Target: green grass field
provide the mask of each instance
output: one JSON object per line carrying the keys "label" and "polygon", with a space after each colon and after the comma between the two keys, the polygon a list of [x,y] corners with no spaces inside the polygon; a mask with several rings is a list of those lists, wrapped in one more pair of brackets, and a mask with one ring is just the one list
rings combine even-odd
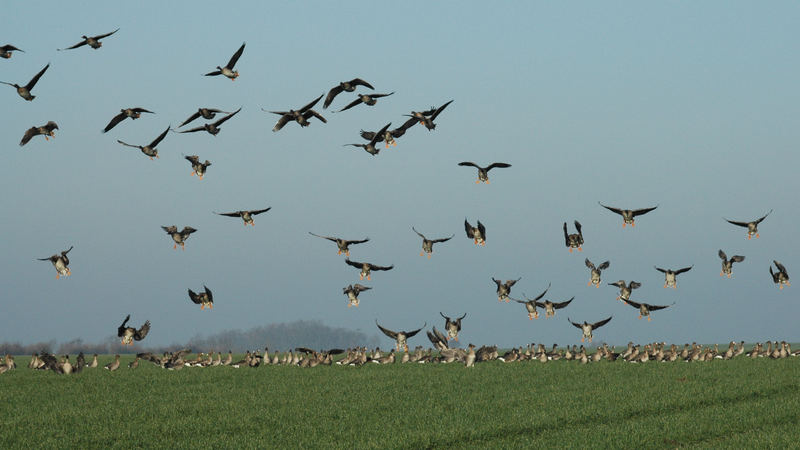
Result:
{"label": "green grass field", "polygon": [[[112,373],[102,369],[86,369],[80,374],[67,376],[26,369],[28,358],[19,357],[18,369],[0,376],[1,419],[0,448],[40,447],[245,447],[429,448],[570,447],[672,448],[682,446],[751,448],[756,447],[791,448],[800,443],[800,358],[750,360],[743,357],[730,361],[629,364],[602,362],[584,365],[574,362],[483,362],[468,370],[460,364],[396,364],[392,366],[367,365],[363,367],[320,366],[313,368],[266,366],[255,368],[210,367],[168,371],[144,362],[134,371],[124,366]],[[112,360],[109,356],[100,359],[101,365]]]}

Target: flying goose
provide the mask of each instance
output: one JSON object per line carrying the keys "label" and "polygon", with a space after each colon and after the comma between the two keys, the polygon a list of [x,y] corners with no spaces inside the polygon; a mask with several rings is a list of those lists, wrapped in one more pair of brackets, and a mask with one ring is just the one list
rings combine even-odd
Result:
{"label": "flying goose", "polygon": [[213,309],[213,295],[211,291],[204,284],[204,291],[202,292],[196,293],[190,289],[188,289],[188,293],[190,300],[195,304],[199,304],[201,307],[201,311],[207,307],[209,309]]}
{"label": "flying goose", "polygon": [[448,337],[445,335],[434,326],[431,331],[426,332],[428,338],[433,345],[436,350],[441,351],[449,349]]}
{"label": "flying goose", "polygon": [[450,100],[441,106],[437,108],[432,108],[428,110],[419,112],[414,111],[413,110],[409,116],[415,118],[430,131],[435,129],[436,125],[433,121],[437,118],[436,117],[454,100]]}
{"label": "flying goose", "polygon": [[236,51],[230,59],[228,63],[223,67],[217,66],[216,68],[217,70],[205,74],[205,76],[212,76],[223,75],[233,81],[239,76],[239,72],[236,70],[234,70],[234,66],[242,54],[244,50],[246,43],[243,43],[240,48]]}
{"label": "flying goose", "polygon": [[376,319],[376,324],[381,331],[388,337],[393,338],[396,342],[396,350],[400,352],[401,346],[405,352],[408,352],[407,338],[408,339],[416,335],[421,330],[426,327],[427,323],[418,329],[413,331],[402,331],[396,332],[385,328],[380,325]]}
{"label": "flying goose", "polygon": [[497,168],[506,168],[511,167],[511,164],[500,162],[495,162],[485,167],[481,167],[473,162],[468,161],[458,163],[459,166],[468,166],[473,167],[478,169],[478,179],[476,180],[476,184],[483,182],[489,185],[489,180],[488,173],[490,169]]}
{"label": "flying goose", "polygon": [[72,46],[62,49],[57,49],[58,51],[73,49],[80,47],[84,45],[88,45],[95,50],[100,48],[102,46],[102,42],[99,40],[114,34],[119,30],[119,28],[111,32],[95,36],[90,37],[85,35],[82,36],[83,40]]}
{"label": "flying goose", "polygon": [[345,261],[348,265],[361,269],[360,276],[360,280],[364,279],[371,280],[371,271],[387,271],[392,269],[394,265],[388,266],[380,266],[365,262],[358,262],[352,261],[348,258],[346,258]]}
{"label": "flying goose", "polygon": [[671,287],[675,289],[677,288],[676,278],[679,274],[687,272],[692,269],[693,266],[685,267],[677,270],[665,269],[654,266],[656,270],[665,274],[665,281],[664,288]]}
{"label": "flying goose", "polygon": [[215,137],[221,130],[220,126],[225,122],[237,114],[242,109],[241,107],[232,113],[228,114],[223,117],[212,123],[207,123],[197,127],[180,131],[177,132],[181,133],[190,133],[200,131],[206,131]]}
{"label": "flying goose", "polygon": [[13,51],[17,51],[24,52],[24,51],[10,44],[5,44],[7,45],[0,46],[0,58],[8,59],[11,58],[12,54]]}
{"label": "flying goose", "polygon": [[595,323],[589,323],[585,321],[582,324],[573,322],[568,317],[568,321],[574,326],[582,330],[582,335],[581,342],[585,342],[585,339],[588,339],[588,342],[591,343],[593,337],[592,332],[596,329],[601,327],[606,324],[611,320],[613,316],[611,316]]}
{"label": "flying goose", "polygon": [[37,258],[38,260],[43,261],[50,261],[53,265],[57,273],[56,279],[58,279],[62,276],[67,276],[71,275],[71,270],[68,266],[70,262],[67,254],[73,249],[72,245],[69,249],[63,251],[59,254],[55,254],[47,258]]}
{"label": "flying goose", "polygon": [[599,284],[601,283],[601,271],[605,270],[610,266],[610,262],[606,261],[596,267],[591,261],[586,258],[585,263],[586,267],[590,269],[590,280],[587,284],[587,286],[595,285],[596,288],[599,288]]}
{"label": "flying goose", "polygon": [[113,117],[103,130],[104,133],[112,129],[118,124],[125,119],[129,118],[133,120],[140,118],[142,113],[149,113],[153,114],[153,112],[140,107],[136,107],[132,108],[121,109],[119,114]]}
{"label": "flying goose", "polygon": [[563,308],[567,306],[573,301],[575,297],[574,296],[567,301],[559,302],[553,302],[547,299],[543,302],[537,302],[536,305],[545,308],[546,318],[554,317],[555,313],[555,310]]}
{"label": "flying goose", "polygon": [[133,340],[140,341],[144,339],[150,330],[150,323],[148,319],[138,330],[132,327],[125,327],[130,318],[129,313],[118,329],[118,337],[122,338],[121,343],[124,345],[133,345]]}
{"label": "flying goose", "polygon": [[466,313],[460,317],[459,317],[454,320],[440,312],[440,314],[445,320],[445,329],[448,333],[447,340],[452,339],[458,342],[458,334],[461,329],[461,321],[466,317]]}
{"label": "flying goose", "polygon": [[41,77],[49,67],[49,63],[39,72],[24,86],[20,86],[14,83],[4,82],[0,81],[0,83],[8,85],[15,87],[19,96],[28,101],[32,101],[36,96],[32,95],[31,91]]}
{"label": "flying goose", "polygon": [[433,250],[433,244],[438,243],[445,242],[453,238],[454,234],[449,237],[445,238],[432,239],[427,239],[424,235],[419,232],[412,226],[412,230],[419,236],[423,239],[422,246],[422,250],[420,253],[420,257],[427,253],[427,256],[430,260]]}
{"label": "flying goose", "polygon": [[565,239],[565,243],[570,252],[572,252],[573,248],[577,248],[578,251],[582,251],[582,246],[584,242],[581,229],[581,224],[575,219],[574,224],[578,234],[568,234],[567,229],[567,224],[565,221],[563,225],[563,230]]}
{"label": "flying goose", "polygon": [[34,137],[38,135],[43,135],[45,139],[49,141],[49,137],[54,137],[54,130],[59,128],[55,121],[48,121],[45,125],[41,126],[34,126],[28,129],[23,136],[19,144],[20,146],[24,146],[26,144]]}
{"label": "flying goose", "polygon": [[345,144],[342,146],[349,146],[360,147],[373,156],[377,155],[381,151],[376,145],[379,141],[383,140],[386,132],[391,124],[389,123],[372,136],[371,140],[366,144],[350,143],[352,144]]}
{"label": "flying goose", "polygon": [[[404,135],[409,128],[418,123],[417,119],[412,117],[399,127],[391,130],[385,130],[382,136],[377,136],[379,137],[378,141],[383,140],[385,143],[385,148],[389,148],[390,145],[395,146],[397,145],[396,140]],[[379,134],[377,132],[365,131],[362,129],[360,132],[360,136],[366,140],[371,141]]]}
{"label": "flying goose", "polygon": [[213,164],[209,160],[205,160],[205,161],[201,163],[198,155],[184,155],[184,158],[191,163],[192,169],[191,176],[197,176],[199,180],[202,180],[206,172],[208,167]]}
{"label": "flying goose", "polygon": [[301,127],[305,127],[309,125],[309,119],[312,117],[316,117],[324,123],[328,123],[326,119],[311,108],[322,98],[322,94],[320,96],[301,108],[297,110],[290,109],[289,111],[269,111],[262,109],[262,111],[267,112],[281,116],[273,128],[273,132],[276,132],[283,128],[289,121],[296,121]]}
{"label": "flying goose", "polygon": [[362,240],[347,240],[335,237],[329,236],[323,236],[315,234],[316,233],[308,232],[313,236],[318,237],[329,240],[336,243],[338,248],[337,255],[341,255],[343,253],[348,257],[350,256],[349,249],[349,245],[353,245],[367,242],[370,240],[368,237]]}
{"label": "flying goose", "polygon": [[165,137],[169,131],[170,131],[171,127],[169,127],[163,132],[148,145],[142,146],[128,144],[118,139],[117,142],[125,146],[136,148],[140,149],[140,151],[151,159],[155,158],[159,158],[158,151],[156,147]]}
{"label": "flying goose", "polygon": [[194,113],[188,118],[180,124],[178,128],[182,127],[200,117],[209,120],[213,119],[217,113],[226,114],[231,114],[230,112],[226,112],[218,109],[201,107]]}
{"label": "flying goose", "polygon": [[372,289],[371,287],[365,286],[357,283],[349,285],[343,289],[343,295],[346,295],[348,298],[348,309],[352,306],[358,307],[360,302],[358,296],[361,292]]}
{"label": "flying goose", "polygon": [[505,301],[506,303],[510,302],[509,294],[510,294],[512,286],[521,279],[521,277],[515,280],[506,280],[505,283],[492,277],[492,281],[495,282],[497,287],[496,290],[498,297],[499,302]]}
{"label": "flying goose", "polygon": [[728,279],[732,277],[732,267],[733,263],[741,262],[745,260],[745,256],[735,255],[728,259],[724,251],[720,249],[718,252],[718,255],[722,261],[722,268],[719,276],[727,275]]}
{"label": "flying goose", "polygon": [[373,86],[364,80],[359,78],[354,78],[353,80],[341,82],[336,86],[330,89],[327,95],[323,104],[323,109],[327,109],[337,95],[344,91],[347,92],[353,92],[360,85],[374,90]]}
{"label": "flying goose", "polygon": [[769,271],[775,284],[779,284],[779,289],[783,289],[785,285],[786,286],[791,286],[788,273],[784,265],[774,259],[773,262],[777,268],[777,272],[773,272],[772,266],[770,266]]}
{"label": "flying goose", "polygon": [[603,203],[597,202],[601,206],[613,212],[622,216],[623,220],[622,228],[629,224],[633,227],[635,226],[635,217],[645,214],[656,209],[658,205],[652,207],[632,210],[628,209],[622,209],[614,207],[607,206],[602,204]]}
{"label": "flying goose", "polygon": [[378,98],[389,96],[395,93],[393,92],[386,94],[359,94],[356,99],[338,111],[338,112],[342,112],[351,108],[361,103],[363,103],[369,106],[372,106],[376,104]]}
{"label": "flying goose", "polygon": [[640,312],[639,318],[640,320],[643,316],[647,317],[647,321],[651,321],[650,312],[658,310],[667,308],[675,304],[667,305],[653,305],[645,303],[638,303],[629,299],[627,303],[633,307],[638,308]]}
{"label": "flying goose", "polygon": [[548,287],[540,294],[536,297],[532,299],[529,298],[523,293],[524,300],[513,299],[516,302],[524,305],[528,313],[529,320],[538,319],[539,313],[538,315],[537,306],[543,306],[543,304],[539,304],[538,302],[547,292],[551,286],[548,282]]}
{"label": "flying goose", "polygon": [[254,210],[243,210],[234,212],[224,213],[216,213],[214,214],[230,217],[241,217],[245,226],[249,225],[254,226],[254,221],[253,216],[269,211],[272,207],[268,207],[264,209]]}
{"label": "flying goose", "polygon": [[747,222],[734,221],[727,219],[723,219],[730,223],[742,227],[747,228],[747,237],[749,241],[754,235],[757,239],[760,237],[757,226],[773,211],[772,208],[769,212],[762,217],[753,221]]}
{"label": "flying goose", "polygon": [[173,225],[168,227],[164,226],[160,226],[164,231],[171,236],[174,242],[173,248],[176,249],[178,244],[181,245],[182,249],[185,249],[185,242],[191,234],[197,231],[197,230],[189,226],[185,226],[180,232],[177,230],[177,226]]}
{"label": "flying goose", "polygon": [[474,240],[475,245],[481,244],[479,245],[485,246],[486,232],[484,225],[478,220],[477,223],[477,227],[472,227],[469,223],[465,217],[464,225],[467,237]]}
{"label": "flying goose", "polygon": [[630,281],[627,286],[624,280],[620,280],[613,283],[608,284],[620,288],[620,293],[616,299],[627,303],[633,290],[641,287],[641,283]]}

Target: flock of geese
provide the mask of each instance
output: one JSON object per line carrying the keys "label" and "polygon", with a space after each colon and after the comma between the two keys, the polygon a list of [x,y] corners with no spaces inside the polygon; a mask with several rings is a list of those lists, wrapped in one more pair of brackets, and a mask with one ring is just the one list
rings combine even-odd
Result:
{"label": "flock of geese", "polygon": [[[408,341],[428,325],[409,331],[392,331],[375,321],[379,330],[394,341],[396,347],[386,355],[378,350],[371,353],[364,349],[316,351],[302,348],[283,356],[247,352],[245,360],[233,363],[231,353],[223,360],[220,353],[201,354],[194,360],[187,360],[188,349],[158,357],[148,353],[137,355],[134,365],[143,358],[163,367],[177,369],[183,366],[289,364],[306,365],[333,364],[333,355],[346,354],[335,363],[347,365],[369,362],[392,363],[396,352],[403,351],[401,362],[462,361],[469,367],[475,362],[496,359],[507,361],[531,359],[550,360],[624,359],[644,362],[649,359],[661,360],[730,358],[745,352],[741,344],[721,354],[717,350],[687,344],[681,352],[674,345],[667,348],[664,343],[648,344],[642,349],[631,344],[624,353],[616,353],[605,344],[589,357],[584,347],[546,352],[543,346],[514,349],[499,357],[496,347],[449,348],[448,341],[457,339],[465,314],[455,319],[440,313],[445,320],[446,335],[434,328],[426,333],[439,354],[417,348],[413,354],[409,353]],[[361,148],[374,157],[380,152],[380,143],[388,148],[418,123],[430,131],[436,128],[435,120],[451,104],[451,100],[438,107],[410,112],[400,127],[390,129],[391,121],[376,131],[361,130],[360,135],[365,142],[344,144]],[[296,109],[262,111],[279,116],[272,131],[277,132],[292,121],[305,128],[315,120],[327,124],[327,119],[313,109],[325,95],[322,109],[328,109],[339,94],[363,88],[374,90],[373,85],[359,77],[336,84],[327,92]],[[210,107],[200,107],[179,125],[179,129],[200,118],[210,121],[202,125],[178,131],[169,126],[147,145],[136,145],[117,139],[122,146],[136,148],[151,159],[158,158],[158,146],[170,132],[189,133],[204,131],[214,136],[219,134],[224,123],[237,115],[242,108],[229,112]],[[529,320],[539,319],[539,308],[545,310],[545,318],[553,318],[558,310],[568,307],[575,298],[556,302],[544,298],[550,286],[534,298],[518,299],[511,297],[512,288],[519,279],[499,280],[491,277],[495,284],[498,301],[522,303]],[[350,246],[368,242],[369,238],[351,240],[309,232],[312,236],[335,242],[339,256],[345,254],[345,263],[359,270],[359,280],[371,280],[372,272],[392,270],[394,266],[350,260]],[[675,305],[653,305],[632,299],[633,291],[641,286],[641,282],[620,280],[609,284],[619,289],[617,299],[639,311],[639,318],[651,319],[651,313]],[[75,366],[66,357],[60,361],[48,353],[34,356],[31,363],[34,368],[46,368],[64,373],[97,366],[97,356],[87,365],[80,354]],[[146,321],[138,327],[127,326],[130,319],[129,314],[118,328],[118,336],[124,346],[145,339],[150,329],[150,322]],[[135,120],[154,112],[142,107],[127,107],[114,115],[102,131],[108,133],[127,119]],[[225,64],[204,75],[211,77],[220,75],[234,82],[240,76],[235,67],[245,50],[244,42]],[[564,243],[569,252],[582,251],[585,242],[580,221],[574,220],[574,233],[569,231],[567,222],[563,223]],[[635,226],[635,219],[657,209],[659,205],[640,209],[623,209],[599,203],[602,207],[622,217],[622,227]],[[161,227],[173,242],[173,248],[185,248],[186,242],[197,229],[187,226],[170,225]],[[51,262],[58,278],[71,275],[69,255],[73,246],[42,260]],[[336,112],[340,113],[363,105],[372,107],[379,99],[392,96],[394,92],[384,93],[361,93]],[[53,120],[39,126],[33,126],[24,132],[19,146],[27,145],[35,136],[53,137],[58,126]],[[2,81],[16,89],[18,95],[26,101],[34,101],[33,89],[49,68],[49,63],[24,85]],[[581,330],[581,342],[592,342],[594,331],[613,320],[610,316],[597,321],[567,322]],[[474,227],[465,217],[464,226],[466,237],[476,245],[486,246],[487,229],[478,219]],[[457,165],[477,169],[477,183],[488,183],[491,169],[510,168],[509,163],[497,162],[484,166],[464,160]],[[587,285],[599,288],[602,283],[602,272],[610,267],[610,260],[597,264],[586,258],[584,262],[590,273]],[[203,309],[213,309],[214,298],[211,290],[205,286],[198,292],[188,289],[189,300]],[[349,307],[359,307],[359,295],[373,288],[355,282],[342,289]],[[214,214],[242,219],[244,225],[254,226],[254,216],[270,211],[270,207]],[[115,34],[118,30],[95,36],[82,36],[82,41],[61,50],[76,49],[86,45],[96,50],[102,47],[101,40]],[[192,166],[192,175],[202,179],[212,163],[195,155],[183,155]],[[779,261],[774,261],[775,268],[768,268],[773,280],[781,289],[790,285],[787,269]],[[751,221],[726,220],[731,224],[747,228],[747,239],[759,238],[758,227],[770,213]],[[692,270],[692,265],[677,269],[654,268],[665,275],[664,287],[677,288],[677,276]],[[422,240],[421,254],[431,258],[434,244],[450,241],[455,235],[431,239],[410,227]],[[727,256],[721,248],[718,253],[722,263],[721,276],[732,277],[733,264],[745,261],[742,255]],[[795,355],[786,343],[774,344],[770,343],[770,348],[763,352],[758,345],[750,355]],[[10,44],[0,47],[0,57],[9,59],[18,48]],[[120,364],[118,356],[106,368],[114,371]],[[13,365],[13,357],[7,356],[4,368]]]}

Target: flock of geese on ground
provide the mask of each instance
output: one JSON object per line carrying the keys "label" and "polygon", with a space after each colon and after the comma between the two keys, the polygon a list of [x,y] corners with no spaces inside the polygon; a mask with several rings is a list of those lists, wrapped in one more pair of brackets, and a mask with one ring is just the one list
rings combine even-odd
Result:
{"label": "flock of geese on ground", "polygon": [[[483,360],[564,359],[587,359],[586,350],[569,349],[565,352],[545,352],[541,346],[537,351],[516,349],[499,358],[496,348],[482,347],[476,351],[471,343],[467,350],[448,347],[449,339],[457,340],[465,314],[455,320],[440,313],[445,319],[446,336],[435,328],[427,334],[439,352],[436,357],[429,351],[423,355],[419,346],[413,355],[409,354],[407,341],[428,325],[412,331],[392,331],[375,322],[379,330],[395,341],[395,349],[385,356],[379,350],[370,355],[365,349],[350,350],[338,363],[351,365],[357,361],[394,362],[394,351],[404,350],[402,362],[441,359],[466,361],[467,365]],[[353,143],[344,145],[360,147],[373,156],[378,154],[381,141],[387,149],[416,124],[422,124],[428,131],[436,129],[434,121],[453,100],[440,106],[407,114],[409,118],[399,127],[390,130],[390,122],[377,131],[361,131],[360,136],[368,143]],[[575,298],[559,302],[543,299],[549,288],[534,298],[515,299],[510,296],[512,288],[519,279],[500,280],[493,278],[498,300],[523,304],[530,320],[538,319],[538,308],[544,309],[546,318],[554,317],[557,310],[567,307]],[[692,355],[684,355],[674,346],[667,348],[662,344],[647,344],[641,352],[638,346],[629,348],[627,353],[617,354],[604,345],[591,358],[634,357],[672,360],[689,357],[694,361],[696,352],[718,356],[718,352],[694,346],[682,350]],[[370,238],[351,240],[308,232],[313,236],[334,242],[340,255],[344,253],[345,263],[358,269],[360,280],[371,280],[372,271],[389,271],[395,266],[350,260],[350,246],[367,242]],[[327,124],[326,118],[312,108],[326,95],[322,94],[298,109],[263,111],[280,116],[272,131],[277,132],[292,121],[306,128],[313,118]],[[241,108],[231,112],[201,106],[180,124],[181,128],[199,118],[211,120],[222,114],[218,120],[177,132],[186,133],[205,131],[214,136],[221,132],[221,126],[240,112]],[[180,351],[175,354],[158,357],[142,353],[136,358],[146,359],[165,367],[177,368],[185,365],[228,365],[231,355],[223,362],[219,353],[215,361],[210,354],[197,356],[203,361],[188,361],[183,358],[189,351]],[[673,306],[648,304],[631,299],[632,292],[641,286],[640,282],[620,280],[609,284],[620,289],[617,299],[639,310],[639,318],[651,319],[651,312]],[[299,348],[297,352],[280,360],[312,365],[332,363],[332,355],[345,352],[333,350],[321,352]],[[145,338],[150,330],[149,320],[137,328],[128,326],[129,314],[118,328],[118,336],[125,346]],[[327,109],[338,95],[362,87],[375,90],[370,83],[360,78],[339,83],[329,90],[323,104],[323,109]],[[563,225],[564,243],[569,252],[582,251],[584,241],[581,222],[574,220],[574,234],[568,231],[567,221]],[[219,66],[204,76],[223,76],[234,81],[240,76],[234,68],[246,48],[244,42],[224,66]],[[137,120],[143,113],[154,114],[151,110],[140,107],[122,108],[103,129],[104,133],[112,130],[126,119]],[[184,248],[189,237],[198,230],[190,226],[179,227],[173,225],[161,227],[173,241],[173,249]],[[635,226],[635,218],[654,211],[658,206],[639,209],[625,209],[599,204],[622,218],[622,227]],[[158,146],[173,129],[169,126],[147,145],[133,145],[117,139],[122,146],[137,148],[151,159],[158,158]],[[69,254],[71,248],[41,260],[51,262],[56,271],[56,278],[71,275]],[[474,226],[465,218],[464,225],[466,236],[476,245],[486,246],[487,228],[478,220]],[[575,322],[568,318],[570,324],[582,331],[581,342],[592,342],[593,332],[611,321],[610,316],[595,322]],[[465,160],[457,165],[477,168],[477,183],[488,183],[491,169],[512,167],[509,163],[497,162],[484,166]],[[58,125],[51,120],[44,125],[31,127],[25,133],[19,145],[26,145],[35,136],[53,137]],[[29,102],[35,99],[31,91],[49,68],[49,63],[25,85],[2,81],[16,88],[18,95]],[[188,290],[189,300],[203,309],[213,309],[214,298],[211,290],[204,285],[202,291]],[[370,106],[376,104],[377,100],[395,94],[391,92],[380,94],[357,94],[356,98],[337,112],[343,112],[364,104]],[[596,265],[587,258],[583,261],[591,273],[587,285],[601,287],[601,272],[609,268],[610,260]],[[245,226],[254,226],[254,216],[271,210],[271,207],[214,214],[241,218]],[[372,288],[355,282],[342,289],[350,307],[359,307],[359,294]],[[776,269],[768,268],[773,280],[781,289],[790,285],[788,271],[779,261],[773,261]],[[753,221],[724,220],[734,225],[747,228],[747,239],[759,237],[758,226],[771,212]],[[422,239],[422,255],[432,256],[434,244],[447,242],[455,236],[430,239],[412,227],[410,229]],[[201,163],[199,155],[184,155],[192,167],[192,173],[202,180],[212,162],[207,160]],[[103,46],[100,40],[115,34],[118,30],[92,37],[84,36],[80,42],[63,50],[75,49],[87,45],[95,50]],[[744,256],[734,255],[729,258],[722,249],[717,253],[722,261],[721,276],[731,277],[733,264],[744,261]],[[680,269],[654,268],[665,275],[664,287],[677,288],[676,276],[693,269],[688,266]],[[276,362],[277,355],[269,359],[266,350],[264,356],[248,353],[246,360],[232,365],[257,365]],[[52,355],[44,353],[35,358],[44,367],[54,369],[70,362],[57,360]],[[0,46],[0,57],[9,59],[14,51],[23,51],[11,45]],[[82,360],[72,367],[83,367]],[[106,368],[116,368],[113,363]]]}

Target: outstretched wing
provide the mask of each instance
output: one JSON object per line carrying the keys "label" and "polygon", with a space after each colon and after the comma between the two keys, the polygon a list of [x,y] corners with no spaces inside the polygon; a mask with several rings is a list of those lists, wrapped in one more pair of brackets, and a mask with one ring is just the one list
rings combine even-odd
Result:
{"label": "outstretched wing", "polygon": [[109,36],[112,35],[118,31],[119,31],[119,28],[111,32],[99,35],[92,37],[96,40],[98,40]]}
{"label": "outstretched wing", "polygon": [[130,318],[130,315],[128,314],[122,323],[118,328],[118,337],[120,337],[124,336],[126,325]]}
{"label": "outstretched wing", "polygon": [[449,104],[453,102],[453,100],[450,100],[435,110],[430,116],[430,120],[433,121]]}
{"label": "outstretched wing", "polygon": [[240,106],[240,108],[233,112],[233,113],[226,115],[214,123],[215,126],[219,126],[237,114],[242,109]]}
{"label": "outstretched wing", "polygon": [[660,268],[656,266],[653,267],[658,271],[662,273],[666,273],[668,271],[662,268]]}
{"label": "outstretched wing", "polygon": [[137,330],[134,332],[134,336],[133,336],[135,340],[139,341],[144,339],[148,333],[150,329],[150,321],[148,320]]}
{"label": "outstretched wing", "polygon": [[312,108],[321,99],[324,94],[322,94],[314,100],[309,103],[298,110],[298,112],[303,113]]}
{"label": "outstretched wing", "polygon": [[339,241],[338,240],[337,238],[328,236],[323,236],[315,234],[316,233],[308,232],[313,236],[318,237],[329,240],[335,242]]}
{"label": "outstretched wing", "polygon": [[191,301],[196,304],[200,304],[201,303],[199,297],[195,292],[190,289],[188,289],[188,294]]}
{"label": "outstretched wing", "polygon": [[393,338],[391,339],[396,339],[398,334],[397,332],[387,329],[381,326],[376,319],[376,324],[379,329],[388,337]]}
{"label": "outstretched wing", "polygon": [[307,120],[311,118],[311,117],[315,117],[324,123],[327,123],[327,121],[322,115],[315,111],[315,110],[311,109],[303,113],[303,117]]}
{"label": "outstretched wing", "polygon": [[727,258],[726,253],[722,250],[721,249],[718,251],[718,255],[721,259],[726,260],[727,260]]}
{"label": "outstretched wing", "polygon": [[459,166],[469,166],[477,168],[481,168],[478,165],[473,162],[469,161],[466,161],[458,163]]}
{"label": "outstretched wing", "polygon": [[651,211],[655,210],[658,206],[657,204],[656,206],[648,208],[638,209],[632,211],[632,214],[635,218],[635,216],[643,215]]}
{"label": "outstretched wing", "polygon": [[741,262],[745,260],[745,256],[737,255],[735,255],[730,258],[730,262]]}
{"label": "outstretched wing", "polygon": [[426,240],[426,237],[424,235],[419,232],[412,226],[412,230],[420,237],[424,240]]}
{"label": "outstretched wing", "polygon": [[187,124],[200,117],[201,115],[200,111],[199,110],[193,114],[183,122],[179,125],[179,128]]}
{"label": "outstretched wing", "polygon": [[747,228],[748,226],[748,222],[734,221],[726,219],[725,219],[728,223],[733,224],[738,226]]}
{"label": "outstretched wing", "polygon": [[371,271],[387,271],[393,269],[394,265],[386,266],[381,266],[375,265],[370,263],[369,266]]}
{"label": "outstretched wing", "polygon": [[25,133],[21,140],[19,146],[23,146],[29,142],[32,138],[38,134],[38,128],[36,127],[30,127]]}
{"label": "outstretched wing", "polygon": [[551,286],[550,282],[549,284],[548,282],[548,286],[543,292],[533,299],[535,301],[537,301],[544,297],[544,296],[547,292]]}
{"label": "outstretched wing", "polygon": [[85,38],[84,40],[72,46],[61,49],[56,49],[59,51],[74,49],[82,46],[87,44],[88,41]]}
{"label": "outstretched wing", "polygon": [[656,305],[644,304],[647,306],[648,310],[653,311],[664,309],[669,307],[675,304],[674,302],[673,304],[667,305]]}
{"label": "outstretched wing", "polygon": [[602,203],[598,202],[599,205],[617,214],[622,215],[622,209],[614,207],[603,205]]}
{"label": "outstretched wing", "polygon": [[257,215],[268,211],[271,210],[271,206],[267,208],[258,210],[253,210],[249,211],[251,215]]}
{"label": "outstretched wing", "polygon": [[413,331],[403,333],[405,334],[407,338],[410,338],[416,335],[416,334],[427,326],[427,322],[425,322],[423,326],[423,327]]}
{"label": "outstretched wing", "polygon": [[394,138],[398,138],[404,135],[405,132],[411,127],[420,121],[416,118],[412,117],[405,122],[399,127],[391,131],[391,133]]}
{"label": "outstretched wing", "polygon": [[34,86],[49,67],[49,62],[44,68],[31,79],[25,87],[29,90],[33,89]]}
{"label": "outstretched wing", "polygon": [[788,273],[784,265],[781,263],[775,260],[773,260],[773,262],[779,271],[780,272],[786,274]]}
{"label": "outstretched wing", "polygon": [[362,262],[358,262],[352,261],[348,258],[345,259],[346,264],[360,269],[363,267],[363,263]]}
{"label": "outstretched wing", "polygon": [[390,122],[380,129],[373,137],[370,142],[374,146],[378,141],[382,139],[385,134],[386,130],[388,129],[391,124],[391,122]]}
{"label": "outstretched wing", "polygon": [[343,89],[340,84],[330,89],[330,90],[327,95],[323,104],[323,109],[327,109],[330,105],[336,96],[341,93]]}
{"label": "outstretched wing", "polygon": [[610,261],[606,261],[599,265],[598,268],[600,270],[606,270],[609,266],[610,268]]}
{"label": "outstretched wing", "polygon": [[236,63],[242,54],[244,50],[246,43],[243,43],[241,47],[236,51],[230,59],[226,67],[230,69],[233,69]]}
{"label": "outstretched wing", "polygon": [[148,145],[152,148],[155,148],[165,137],[172,127],[170,126],[161,134],[154,140]]}
{"label": "outstretched wing", "polygon": [[567,306],[573,301],[575,297],[573,295],[573,297],[566,301],[557,303],[553,303],[553,305],[552,305],[554,309],[561,309]]}
{"label": "outstretched wing", "polygon": [[478,219],[477,224],[478,230],[480,231],[481,235],[485,241],[486,237],[486,231],[484,226]]}
{"label": "outstretched wing", "polygon": [[596,269],[595,265],[587,258],[586,257],[585,262],[586,267],[587,267],[594,270],[595,269]]}
{"label": "outstretched wing", "polygon": [[754,222],[756,225],[762,222],[773,210],[771,209],[767,214],[760,218],[754,221]]}
{"label": "outstretched wing", "polygon": [[369,241],[371,239],[367,238],[366,239],[360,240],[345,240],[346,245],[352,245],[364,243]]}
{"label": "outstretched wing", "polygon": [[351,108],[361,103],[362,103],[361,97],[359,96],[353,101],[338,111],[338,112],[342,112]]}
{"label": "outstretched wing", "polygon": [[583,328],[582,324],[577,323],[570,321],[572,320],[568,318],[568,321],[575,327],[582,330]]}
{"label": "outstretched wing", "polygon": [[464,224],[467,237],[470,238],[474,238],[474,235],[473,230],[471,226],[468,222],[466,218],[465,219]]}
{"label": "outstretched wing", "polygon": [[485,171],[489,171],[493,168],[504,168],[511,167],[511,164],[504,163],[500,162],[495,162],[486,167]]}
{"label": "outstretched wing", "polygon": [[449,237],[443,238],[439,238],[431,240],[432,243],[438,243],[445,242],[453,238],[454,236],[454,234],[453,234]]}
{"label": "outstretched wing", "polygon": [[241,217],[241,212],[237,211],[238,212],[220,213],[216,213],[215,211],[215,214],[224,216],[233,217]]}
{"label": "outstretched wing", "polygon": [[360,136],[366,140],[371,141],[374,139],[377,133],[369,131],[364,131],[363,128],[360,132]]}
{"label": "outstretched wing", "polygon": [[673,272],[677,275],[686,272],[687,272],[693,268],[693,266],[688,266],[690,267],[685,267],[677,270],[677,271]]}
{"label": "outstretched wing", "polygon": [[592,329],[596,329],[606,324],[611,320],[613,316],[611,316],[609,317],[593,324],[592,325]]}
{"label": "outstretched wing", "polygon": [[640,308],[642,304],[629,299],[625,302],[629,305],[635,308]]}
{"label": "outstretched wing", "polygon": [[107,132],[113,128],[119,123],[127,117],[124,112],[120,112],[120,113],[113,117],[109,123],[106,126],[103,131],[103,132]]}
{"label": "outstretched wing", "polygon": [[569,237],[567,230],[567,226],[566,222],[564,222],[563,227],[564,236],[565,240],[565,244],[568,248],[570,244]]}

